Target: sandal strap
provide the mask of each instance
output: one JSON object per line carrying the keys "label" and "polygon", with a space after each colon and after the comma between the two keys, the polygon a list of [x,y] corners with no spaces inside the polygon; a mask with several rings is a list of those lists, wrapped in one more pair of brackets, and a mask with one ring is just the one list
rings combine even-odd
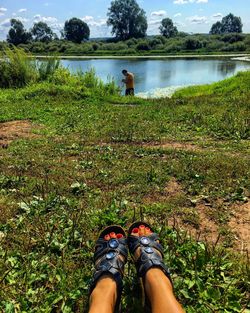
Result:
{"label": "sandal strap", "polygon": [[130,253],[134,254],[137,248],[140,247],[141,253],[139,257],[135,263],[139,277],[144,277],[149,269],[154,268],[160,268],[167,277],[172,282],[170,274],[170,270],[168,268],[164,263],[163,258],[163,248],[160,243],[156,242],[159,238],[158,234],[154,233],[148,236],[137,237],[130,234],[128,238],[129,245],[129,249]]}
{"label": "sandal strap", "polygon": [[155,233],[152,233],[151,235],[144,237],[145,236],[140,237],[132,236],[134,235],[129,235],[129,241],[128,239],[129,245],[129,249],[130,253],[134,254],[138,247],[144,246],[145,244],[145,247],[150,247],[155,249],[159,251],[163,257],[163,249],[162,245],[158,242],[157,242],[159,239],[159,235]]}
{"label": "sandal strap", "polygon": [[126,238],[116,239],[110,239],[109,241],[102,239],[104,238],[99,238],[96,243],[96,248],[94,258],[95,264],[98,259],[99,259],[104,255],[108,254],[109,252],[114,250],[118,253],[120,254],[126,259],[128,255],[127,243],[127,239]]}

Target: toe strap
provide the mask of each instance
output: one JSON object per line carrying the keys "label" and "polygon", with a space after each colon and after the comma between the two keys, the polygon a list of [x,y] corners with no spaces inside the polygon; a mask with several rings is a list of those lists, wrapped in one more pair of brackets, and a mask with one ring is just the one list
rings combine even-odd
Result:
{"label": "toe strap", "polygon": [[163,248],[159,242],[159,236],[155,233],[151,234],[151,235],[143,237],[139,237],[131,235],[128,237],[129,251],[134,255],[137,248],[140,248],[141,252],[140,256],[135,262],[138,274],[140,277],[144,277],[148,270],[152,268],[160,268],[169,279],[172,282],[170,274],[170,271],[164,263],[163,260]]}
{"label": "toe strap", "polygon": [[144,277],[149,269],[154,268],[160,268],[169,279],[171,280],[170,272],[166,265],[164,264],[163,260],[159,254],[149,247],[150,248],[141,248],[141,254],[139,258],[136,262],[136,266],[137,268],[138,274],[140,277]]}

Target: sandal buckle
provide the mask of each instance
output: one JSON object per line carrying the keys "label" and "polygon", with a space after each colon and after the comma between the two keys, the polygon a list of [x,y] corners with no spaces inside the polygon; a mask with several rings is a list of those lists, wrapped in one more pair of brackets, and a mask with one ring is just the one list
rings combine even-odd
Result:
{"label": "sandal buckle", "polygon": [[144,246],[148,246],[150,242],[149,238],[145,237],[142,237],[140,240],[141,244]]}
{"label": "sandal buckle", "polygon": [[111,239],[108,244],[109,244],[109,247],[113,249],[116,249],[119,245],[119,243],[117,239]]}
{"label": "sandal buckle", "polygon": [[117,254],[113,251],[111,251],[106,254],[106,259],[108,260],[112,260],[116,255]]}

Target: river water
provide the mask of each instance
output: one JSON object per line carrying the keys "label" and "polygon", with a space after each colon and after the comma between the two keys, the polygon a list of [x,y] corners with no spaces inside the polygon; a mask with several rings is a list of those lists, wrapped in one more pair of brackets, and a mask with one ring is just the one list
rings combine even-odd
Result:
{"label": "river water", "polygon": [[106,81],[112,77],[118,85],[124,88],[121,82],[122,78],[121,70],[126,69],[135,74],[135,91],[138,96],[145,97],[152,97],[169,96],[177,89],[184,86],[205,84],[219,81],[234,75],[239,71],[250,69],[250,62],[246,62],[238,60],[233,60],[229,58],[219,59],[199,59],[192,59],[91,59],[83,60],[71,59],[62,60],[63,66],[68,67],[72,72],[80,70],[84,72],[94,67],[97,75],[103,80]]}

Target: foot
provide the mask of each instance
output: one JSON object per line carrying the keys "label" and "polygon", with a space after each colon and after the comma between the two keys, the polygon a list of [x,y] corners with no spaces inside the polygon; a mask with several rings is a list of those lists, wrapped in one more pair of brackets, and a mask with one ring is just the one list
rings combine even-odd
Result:
{"label": "foot", "polygon": [[[152,234],[153,233],[151,229],[150,228],[145,226],[146,225],[139,225],[139,227],[136,227],[132,229],[132,233],[131,234],[136,237],[146,237]],[[141,249],[139,246],[135,251],[134,256],[133,254],[134,261],[137,261],[141,254]],[[159,242],[158,240],[157,242]]]}
{"label": "foot", "polygon": [[90,313],[105,313],[118,311],[122,289],[122,282],[124,267],[127,257],[128,250],[126,244],[125,232],[120,226],[110,226],[101,233],[96,243],[94,258],[95,260],[95,269],[96,269],[90,288]]}
{"label": "foot", "polygon": [[150,226],[145,223],[141,223],[135,223],[135,227],[131,226],[129,233],[129,249],[133,259],[137,267],[138,274],[146,280],[148,275],[150,276],[150,272],[155,272],[160,273],[164,276],[167,276],[168,280],[170,281],[169,271],[165,265],[163,261],[163,249],[159,242],[159,238],[157,234],[154,233]]}

